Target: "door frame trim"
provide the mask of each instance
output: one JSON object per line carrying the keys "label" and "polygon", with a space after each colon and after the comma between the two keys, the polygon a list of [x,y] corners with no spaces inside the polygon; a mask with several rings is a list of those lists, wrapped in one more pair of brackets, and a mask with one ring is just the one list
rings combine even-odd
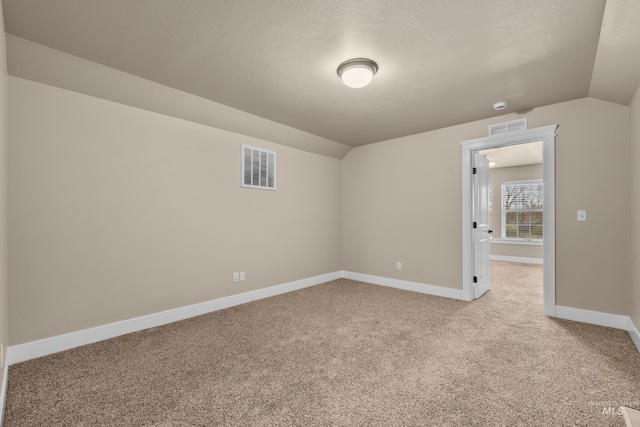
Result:
{"label": "door frame trim", "polygon": [[512,132],[459,142],[462,146],[462,282],[463,296],[466,301],[474,300],[473,277],[474,253],[472,227],[473,218],[472,213],[472,160],[474,152],[482,150],[539,141],[543,141],[543,177],[545,196],[543,212],[544,241],[543,248],[543,290],[544,314],[551,316],[556,316],[555,293],[555,149],[556,130],[559,125],[555,124],[538,128]]}

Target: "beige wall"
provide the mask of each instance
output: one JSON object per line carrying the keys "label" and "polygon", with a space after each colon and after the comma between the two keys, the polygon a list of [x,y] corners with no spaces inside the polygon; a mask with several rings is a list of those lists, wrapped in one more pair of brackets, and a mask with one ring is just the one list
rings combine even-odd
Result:
{"label": "beige wall", "polygon": [[[457,289],[461,289],[461,174],[460,170],[461,154],[459,141],[466,138],[462,127],[454,127],[355,148],[342,159],[342,270],[413,281]],[[403,270],[398,271],[395,264],[402,261]]]}
{"label": "beige wall", "polygon": [[[9,283],[9,326],[12,345],[340,270],[340,161],[276,144],[10,76],[9,83],[10,155],[9,183]],[[240,188],[241,144],[247,144],[277,151],[277,191],[270,191]],[[233,283],[231,273],[246,270],[246,282]]]}
{"label": "beige wall", "polygon": [[[488,124],[527,117],[530,128],[558,123],[556,151],[556,301],[558,305],[624,315],[628,313],[629,249],[629,144],[628,107],[586,98],[534,109],[523,115],[512,114],[392,140],[353,149],[342,161],[342,261],[344,270],[461,289],[462,240],[461,231],[461,141],[486,136]],[[588,210],[588,221],[578,223],[575,216],[578,209]],[[403,261],[403,271],[395,270],[395,261]]]}
{"label": "beige wall", "polygon": [[[7,212],[7,132],[8,128],[7,121],[7,74],[6,51],[4,24],[2,9],[0,4],[0,343],[4,352],[9,342],[8,331],[8,287],[7,264],[7,234],[6,230]],[[4,366],[0,368],[0,384],[2,384],[4,372]],[[4,362],[6,352],[0,356]],[[0,422],[2,419],[2,414],[0,414]],[[4,405],[0,403],[0,408]]]}
{"label": "beige wall", "polygon": [[524,258],[533,258],[542,262],[544,248],[543,250],[543,245],[510,244],[504,243],[491,243],[491,256],[500,256]]}
{"label": "beige wall", "polygon": [[[498,168],[490,169],[490,180],[493,190],[493,199],[492,226],[494,239],[502,239],[501,185],[506,182],[538,179],[542,179],[543,175],[543,168],[542,164]],[[540,245],[527,245],[517,244],[491,243],[491,255],[531,258],[537,258],[542,259],[543,255],[543,247]]]}
{"label": "beige wall", "polygon": [[632,276],[629,302],[630,300],[629,314],[636,328],[640,328],[640,170],[636,167],[640,161],[640,86],[634,97],[630,106],[631,151],[630,162],[633,166],[631,169],[631,214],[632,221],[631,244],[631,260]]}

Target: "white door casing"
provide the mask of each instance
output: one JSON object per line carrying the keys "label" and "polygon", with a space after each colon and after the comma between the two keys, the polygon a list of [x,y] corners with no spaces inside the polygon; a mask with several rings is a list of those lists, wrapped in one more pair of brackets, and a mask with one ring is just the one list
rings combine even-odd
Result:
{"label": "white door casing", "polygon": [[539,141],[543,141],[543,180],[545,191],[545,199],[543,211],[544,242],[543,249],[543,291],[544,313],[549,316],[556,316],[555,281],[555,148],[557,123],[549,126],[510,132],[461,142],[462,148],[462,256],[463,265],[462,282],[463,298],[468,301],[474,300],[475,296],[473,281],[474,271],[473,220],[473,206],[472,193],[473,176],[472,172],[474,152],[486,149]]}
{"label": "white door casing", "polygon": [[488,291],[490,287],[490,234],[491,232],[489,224],[489,197],[488,193],[489,181],[489,161],[477,151],[474,153],[472,194],[473,192],[473,218],[474,274],[473,278],[474,284],[474,298],[478,298]]}

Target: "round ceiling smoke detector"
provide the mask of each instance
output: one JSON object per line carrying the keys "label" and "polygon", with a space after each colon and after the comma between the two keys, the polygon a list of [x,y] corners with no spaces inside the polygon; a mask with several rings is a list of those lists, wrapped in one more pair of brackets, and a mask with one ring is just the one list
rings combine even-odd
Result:
{"label": "round ceiling smoke detector", "polygon": [[500,111],[506,109],[508,105],[507,102],[501,101],[503,102],[498,102],[494,104],[493,105],[493,109],[496,111]]}

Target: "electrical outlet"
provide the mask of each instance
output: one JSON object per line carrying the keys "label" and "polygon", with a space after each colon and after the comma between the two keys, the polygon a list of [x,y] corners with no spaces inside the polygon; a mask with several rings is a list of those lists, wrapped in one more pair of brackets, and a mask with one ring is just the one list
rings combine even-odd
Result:
{"label": "electrical outlet", "polygon": [[401,262],[397,262],[396,264],[396,268],[397,270],[401,270],[402,268],[402,264]]}
{"label": "electrical outlet", "polygon": [[234,282],[238,282],[239,280],[239,274],[238,272],[234,272],[233,275],[233,280]]}
{"label": "electrical outlet", "polygon": [[245,277],[245,272],[243,271],[241,272],[240,273],[239,280],[242,281],[244,281],[246,276]]}

